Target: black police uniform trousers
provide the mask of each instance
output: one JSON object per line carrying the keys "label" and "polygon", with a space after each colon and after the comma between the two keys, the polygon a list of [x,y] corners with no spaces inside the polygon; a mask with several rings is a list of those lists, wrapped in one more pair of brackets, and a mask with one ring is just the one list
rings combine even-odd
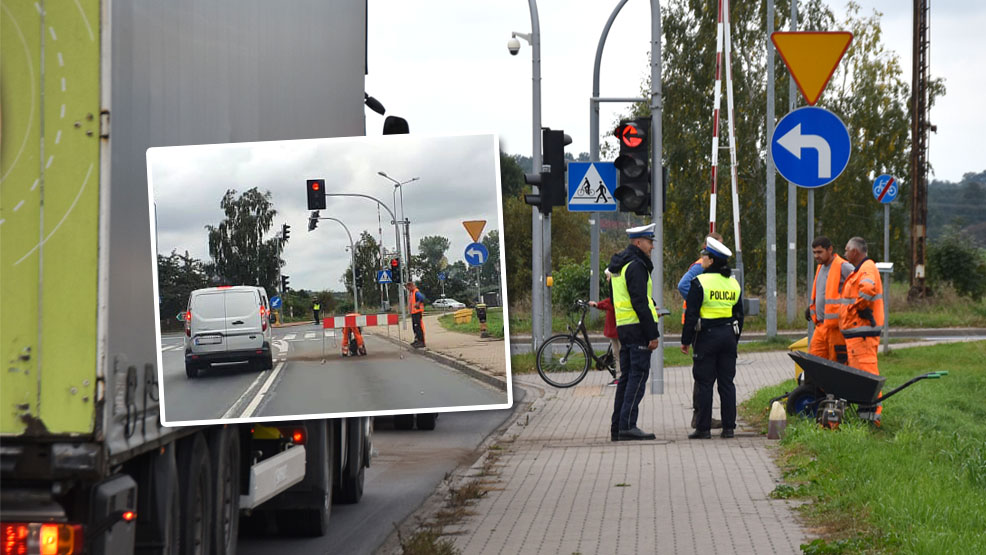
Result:
{"label": "black police uniform trousers", "polygon": [[620,358],[621,375],[616,388],[614,410],[611,419],[611,432],[615,433],[628,430],[636,427],[640,403],[645,393],[647,381],[649,376],[652,351],[644,344],[623,343],[619,354]]}
{"label": "black police uniform trousers", "polygon": [[415,342],[422,344],[425,342],[423,329],[422,326],[422,321],[423,313],[411,313],[412,321],[412,326],[415,337]]}
{"label": "black police uniform trousers", "polygon": [[318,325],[319,323],[320,325],[320,310],[314,309],[313,310],[314,324]]}
{"label": "black police uniform trousers", "polygon": [[693,346],[693,377],[698,386],[698,415],[696,431],[709,431],[711,427],[713,396],[713,384],[717,384],[721,407],[722,430],[733,430],[736,426],[736,394],[734,380],[736,371],[737,339],[731,325],[723,325],[699,331]]}

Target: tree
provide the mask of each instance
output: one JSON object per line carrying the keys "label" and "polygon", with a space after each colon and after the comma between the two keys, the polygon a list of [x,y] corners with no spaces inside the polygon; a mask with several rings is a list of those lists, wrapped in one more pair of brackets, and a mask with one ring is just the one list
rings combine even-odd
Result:
{"label": "tree", "polygon": [[209,253],[214,262],[214,270],[223,282],[230,285],[251,285],[262,286],[269,292],[277,290],[280,285],[276,282],[281,261],[279,256],[285,242],[280,237],[264,240],[264,236],[271,228],[277,211],[273,209],[270,191],[262,193],[256,188],[251,188],[238,197],[233,189],[227,190],[220,203],[226,217],[218,226],[206,225],[208,231]]}
{"label": "tree", "polygon": [[444,270],[447,264],[446,253],[450,246],[449,240],[442,236],[426,236],[419,240],[418,254],[415,258],[414,263],[416,284],[425,296],[429,299],[436,299],[440,296],[441,286],[438,274]]}
{"label": "tree", "polygon": [[[360,306],[364,308],[380,306],[379,292],[376,280],[376,273],[380,268],[379,254],[380,250],[379,244],[367,230],[362,231],[358,240],[354,245],[356,250],[355,263],[358,270],[357,281],[362,283],[357,284]],[[349,295],[351,307],[353,276],[352,262],[351,262],[340,279]]]}
{"label": "tree", "polygon": [[201,261],[190,256],[187,251],[180,256],[174,249],[169,256],[158,255],[158,277],[160,313],[163,328],[174,328],[178,326],[174,317],[177,313],[186,310],[188,299],[191,292],[197,289],[205,288],[209,286],[208,276]]}

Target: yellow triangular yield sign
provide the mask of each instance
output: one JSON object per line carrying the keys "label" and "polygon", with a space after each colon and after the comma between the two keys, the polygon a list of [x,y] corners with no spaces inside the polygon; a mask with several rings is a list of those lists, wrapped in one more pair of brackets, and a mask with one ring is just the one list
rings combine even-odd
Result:
{"label": "yellow triangular yield sign", "polygon": [[486,220],[475,220],[473,221],[463,221],[463,224],[469,234],[472,238],[474,242],[477,242],[486,224]]}
{"label": "yellow triangular yield sign", "polygon": [[853,36],[851,32],[773,32],[771,38],[802,94],[809,105],[815,104],[848,48]]}

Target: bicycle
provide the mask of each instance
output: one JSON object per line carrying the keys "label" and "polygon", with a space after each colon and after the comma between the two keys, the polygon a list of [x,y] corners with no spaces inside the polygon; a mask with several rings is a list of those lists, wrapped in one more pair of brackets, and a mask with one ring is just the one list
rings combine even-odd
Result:
{"label": "bicycle", "polygon": [[615,355],[610,344],[603,356],[597,356],[591,346],[584,320],[590,305],[586,301],[578,300],[574,305],[582,311],[576,327],[568,326],[569,333],[553,335],[538,348],[536,356],[536,366],[538,374],[550,385],[560,388],[574,387],[585,378],[589,370],[590,360],[594,362],[597,370],[607,370],[613,378],[617,377]]}

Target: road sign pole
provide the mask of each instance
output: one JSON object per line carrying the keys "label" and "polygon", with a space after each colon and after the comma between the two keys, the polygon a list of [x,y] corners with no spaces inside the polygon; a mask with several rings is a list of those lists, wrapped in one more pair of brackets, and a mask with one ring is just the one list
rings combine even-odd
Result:
{"label": "road sign pole", "polygon": [[883,261],[890,262],[889,222],[890,216],[890,203],[884,205],[884,233],[883,242],[884,252]]}
{"label": "road sign pole", "polygon": [[[659,0],[651,0],[651,94],[650,105],[652,118],[651,122],[652,152],[653,168],[651,172],[651,186],[652,210],[655,226],[654,248],[651,253],[654,269],[652,273],[653,293],[657,306],[664,307],[663,293],[664,274],[663,187],[663,172],[659,170],[663,164],[662,119],[663,104],[661,74],[662,68],[660,4]],[[664,394],[664,331],[663,320],[658,318],[659,346],[651,354],[652,379],[652,394]]]}
{"label": "road sign pole", "polygon": [[[806,251],[807,255],[806,274],[806,297],[805,306],[810,306],[811,302],[811,287],[810,285],[813,281],[814,262],[812,246],[811,245],[814,239],[814,189],[808,190],[808,197],[806,221]],[[807,334],[810,342],[815,327],[813,321],[807,322]]]}
{"label": "road sign pole", "polygon": [[[796,227],[797,189],[794,183],[788,180],[787,224],[787,277],[786,281],[787,321],[789,325],[795,321],[796,305]],[[796,84],[793,76],[789,76],[789,85],[788,90],[789,94],[788,111],[793,111],[796,105]],[[792,0],[791,7],[790,30],[797,31],[797,0]]]}
{"label": "road sign pole", "polygon": [[[776,234],[776,176],[772,156],[767,156],[766,187],[766,276],[767,299],[766,330],[768,340],[777,336],[777,309]],[[775,121],[775,100],[774,49],[767,43],[767,114],[766,121],[768,138],[773,136]],[[767,33],[768,41],[774,29],[774,0],[767,0]]]}

